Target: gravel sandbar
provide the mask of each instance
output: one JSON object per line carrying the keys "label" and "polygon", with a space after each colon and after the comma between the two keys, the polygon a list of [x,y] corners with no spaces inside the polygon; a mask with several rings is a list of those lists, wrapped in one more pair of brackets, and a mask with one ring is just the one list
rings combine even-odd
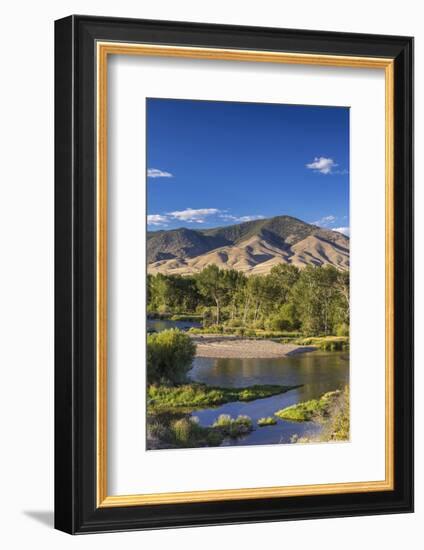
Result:
{"label": "gravel sandbar", "polygon": [[303,346],[292,344],[282,344],[270,340],[260,339],[248,339],[240,337],[215,335],[196,335],[192,337],[197,346],[196,353],[197,357],[222,358],[278,358],[296,354],[315,350],[317,348],[310,346]]}

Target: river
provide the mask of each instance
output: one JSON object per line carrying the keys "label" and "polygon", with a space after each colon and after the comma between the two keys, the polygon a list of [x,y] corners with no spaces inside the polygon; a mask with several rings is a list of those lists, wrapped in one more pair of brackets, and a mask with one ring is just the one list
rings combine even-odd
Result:
{"label": "river", "polygon": [[[265,359],[203,358],[197,357],[189,374],[191,380],[212,386],[229,387],[243,387],[258,384],[273,384],[295,386],[302,386],[279,395],[249,402],[231,402],[215,408],[209,408],[195,411],[193,414],[202,426],[210,426],[222,414],[228,414],[234,418],[241,414],[249,416],[254,423],[254,430],[245,436],[235,439],[226,439],[221,445],[244,445],[290,443],[292,436],[314,435],[320,431],[321,426],[313,422],[292,422],[274,417],[278,424],[271,426],[257,427],[257,419],[264,417],[273,416],[276,411],[294,404],[319,397],[326,392],[342,388],[349,383],[349,354],[344,352],[311,351],[281,358]],[[148,320],[147,327],[158,332],[171,328],[178,328],[185,331],[200,324],[190,321]]]}
{"label": "river", "polygon": [[160,332],[167,329],[176,328],[183,331],[186,331],[193,327],[194,328],[199,328],[202,326],[200,322],[192,321],[176,321],[169,319],[147,319],[147,330],[156,332]]}
{"label": "river", "polygon": [[223,445],[241,445],[289,443],[293,435],[314,435],[322,428],[314,422],[292,422],[277,418],[277,424],[273,426],[257,427],[257,420],[262,417],[273,416],[276,411],[291,405],[319,397],[326,392],[341,388],[349,382],[349,358],[346,352],[332,352],[314,351],[276,359],[224,359],[196,358],[189,376],[194,381],[214,386],[233,387],[241,387],[259,384],[303,385],[280,395],[248,402],[238,402],[228,403],[216,408],[211,408],[195,411],[192,415],[197,417],[201,425],[207,426],[212,424],[220,414],[228,414],[235,418],[238,414],[249,415],[255,426],[254,431],[244,437],[224,441]]}

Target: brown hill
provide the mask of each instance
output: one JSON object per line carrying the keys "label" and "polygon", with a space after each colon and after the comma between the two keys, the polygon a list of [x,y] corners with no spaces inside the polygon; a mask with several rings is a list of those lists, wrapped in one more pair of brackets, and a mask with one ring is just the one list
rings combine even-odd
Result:
{"label": "brown hill", "polygon": [[342,270],[349,269],[349,238],[338,232],[323,229],[287,216],[267,219],[215,229],[199,231],[184,229],[148,233],[148,272],[152,274],[158,273],[187,275],[199,272],[210,264],[214,264],[223,269],[235,269],[248,274],[267,274],[273,266],[282,263],[294,264],[301,268],[310,265],[332,265]]}

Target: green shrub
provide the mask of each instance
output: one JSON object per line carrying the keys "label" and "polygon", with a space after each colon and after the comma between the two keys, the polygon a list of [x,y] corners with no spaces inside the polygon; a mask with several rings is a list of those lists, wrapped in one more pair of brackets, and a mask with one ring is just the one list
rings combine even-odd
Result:
{"label": "green shrub", "polygon": [[252,426],[252,422],[250,417],[246,415],[238,415],[235,421],[236,423],[237,424],[247,426]]}
{"label": "green shrub", "polygon": [[196,347],[188,335],[176,329],[172,329],[147,335],[147,377],[149,383],[162,382],[178,383],[184,381],[187,373],[190,369],[195,355]]}
{"label": "green shrub", "polygon": [[296,309],[294,305],[290,303],[286,303],[281,306],[277,312],[266,319],[265,323],[265,327],[267,330],[280,332],[285,331],[289,331],[299,328],[299,322],[298,322]]}
{"label": "green shrub", "polygon": [[348,440],[350,436],[350,424],[349,401],[349,389],[347,385],[343,391],[338,394],[335,399],[332,399],[329,403],[327,414],[327,419],[323,429],[320,435],[320,439],[323,441],[333,440],[334,441],[339,441]]}
{"label": "green shrub", "polygon": [[275,414],[281,418],[286,420],[297,421],[307,421],[312,419],[315,414],[319,412],[319,401],[315,399],[302,403],[296,404],[276,412]]}
{"label": "green shrub", "polygon": [[206,326],[202,329],[191,328],[190,331],[195,334],[222,334],[224,331],[224,327],[221,325],[212,324],[208,326]]}
{"label": "green shrub", "polygon": [[200,442],[206,438],[208,440],[208,444],[212,444],[214,439],[217,445],[222,441],[222,436],[213,438],[209,432],[213,431],[209,428],[204,428],[199,425],[197,417],[184,417],[172,423],[171,428],[176,444],[181,447],[190,447],[197,446]]}
{"label": "green shrub", "polygon": [[348,342],[341,340],[325,340],[327,341],[323,341],[318,344],[319,348],[324,351],[344,351],[348,349]]}
{"label": "green shrub", "polygon": [[343,323],[336,326],[336,335],[339,336],[349,336],[349,325]]}
{"label": "green shrub", "polygon": [[[292,436],[291,441],[293,443],[325,442],[330,441],[345,441],[349,439],[350,435],[349,389],[347,385],[343,391],[339,390],[326,393],[318,400],[319,406],[314,409],[312,416],[305,418],[300,418],[297,420],[313,420],[322,424],[322,428],[317,435],[299,437],[298,435]],[[294,410],[295,406],[279,411],[288,413],[285,418],[292,420],[290,412],[290,409]],[[306,405],[304,403],[299,405]]]}
{"label": "green shrub", "polygon": [[290,330],[291,328],[291,323],[286,319],[279,314],[275,314],[275,315],[270,316],[267,320],[265,324],[266,329],[272,331],[281,331]]}
{"label": "green shrub", "polygon": [[223,435],[220,431],[213,428],[209,428],[207,434],[206,439],[208,446],[218,446],[222,443],[223,439]]}
{"label": "green shrub", "polygon": [[244,401],[246,402],[281,394],[294,388],[296,386],[262,385],[258,385],[242,388],[226,388],[214,387],[193,383],[173,386],[150,384],[148,387],[148,407],[150,411],[179,410],[183,409],[185,410],[215,406],[234,401]]}
{"label": "green shrub", "polygon": [[300,345],[309,346],[314,346],[318,348],[323,351],[349,351],[349,337],[345,336],[328,336],[326,337],[306,337],[294,339],[292,343]]}
{"label": "green shrub", "polygon": [[339,390],[334,391],[323,394],[319,399],[314,399],[287,407],[274,413],[277,416],[285,420],[298,421],[300,422],[313,420],[322,422],[326,418],[329,416],[331,407],[335,400],[338,399],[341,393]]}
{"label": "green shrub", "polygon": [[185,418],[181,418],[173,423],[172,428],[175,438],[178,443],[185,444],[189,442],[192,430],[193,424],[190,419]]}
{"label": "green shrub", "polygon": [[266,426],[273,425],[277,424],[277,420],[273,417],[262,417],[264,418],[260,418],[257,422],[258,426],[262,427]]}
{"label": "green shrub", "polygon": [[230,319],[225,323],[226,325],[226,327],[232,328],[236,327],[240,327],[241,323],[241,320],[236,318],[232,318],[234,319]]}
{"label": "green shrub", "polygon": [[226,427],[231,425],[232,419],[230,415],[226,414],[221,414],[215,422],[214,421],[213,427]]}
{"label": "green shrub", "polygon": [[192,327],[188,330],[189,333],[194,334],[204,334],[205,332],[205,330],[200,328]]}
{"label": "green shrub", "polygon": [[221,444],[225,436],[217,429],[210,427],[203,427],[199,425],[197,418],[186,415],[176,414],[166,412],[158,415],[147,415],[147,441],[148,449],[175,448],[188,448],[217,446]]}
{"label": "green shrub", "polygon": [[244,415],[240,415],[234,419],[229,415],[225,414],[221,414],[211,427],[218,429],[224,436],[235,438],[248,433],[253,430],[253,425],[252,421],[249,416]]}
{"label": "green shrub", "polygon": [[166,428],[163,423],[160,422],[157,418],[153,417],[152,418],[148,417],[147,420],[147,438],[154,438],[163,439],[166,435]]}
{"label": "green shrub", "polygon": [[170,320],[174,321],[201,322],[203,318],[202,315],[190,314],[175,314],[170,317]]}

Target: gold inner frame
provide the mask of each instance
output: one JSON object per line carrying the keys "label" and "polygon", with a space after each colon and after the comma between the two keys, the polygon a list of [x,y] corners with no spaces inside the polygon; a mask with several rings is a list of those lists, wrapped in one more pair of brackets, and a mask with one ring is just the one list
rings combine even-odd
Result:
{"label": "gold inner frame", "polygon": [[[171,46],[98,41],[97,46],[97,255],[97,427],[97,507],[110,507],[214,501],[365,492],[394,490],[394,484],[394,327],[394,140],[393,136],[394,112],[394,60],[389,58],[379,58],[325,55],[226,49]],[[385,321],[386,325],[385,392],[385,480],[324,484],[196,491],[186,492],[140,494],[108,496],[107,487],[107,63],[109,55],[132,55],[205,59],[327,66],[385,69],[385,201],[385,232],[386,304]]]}

